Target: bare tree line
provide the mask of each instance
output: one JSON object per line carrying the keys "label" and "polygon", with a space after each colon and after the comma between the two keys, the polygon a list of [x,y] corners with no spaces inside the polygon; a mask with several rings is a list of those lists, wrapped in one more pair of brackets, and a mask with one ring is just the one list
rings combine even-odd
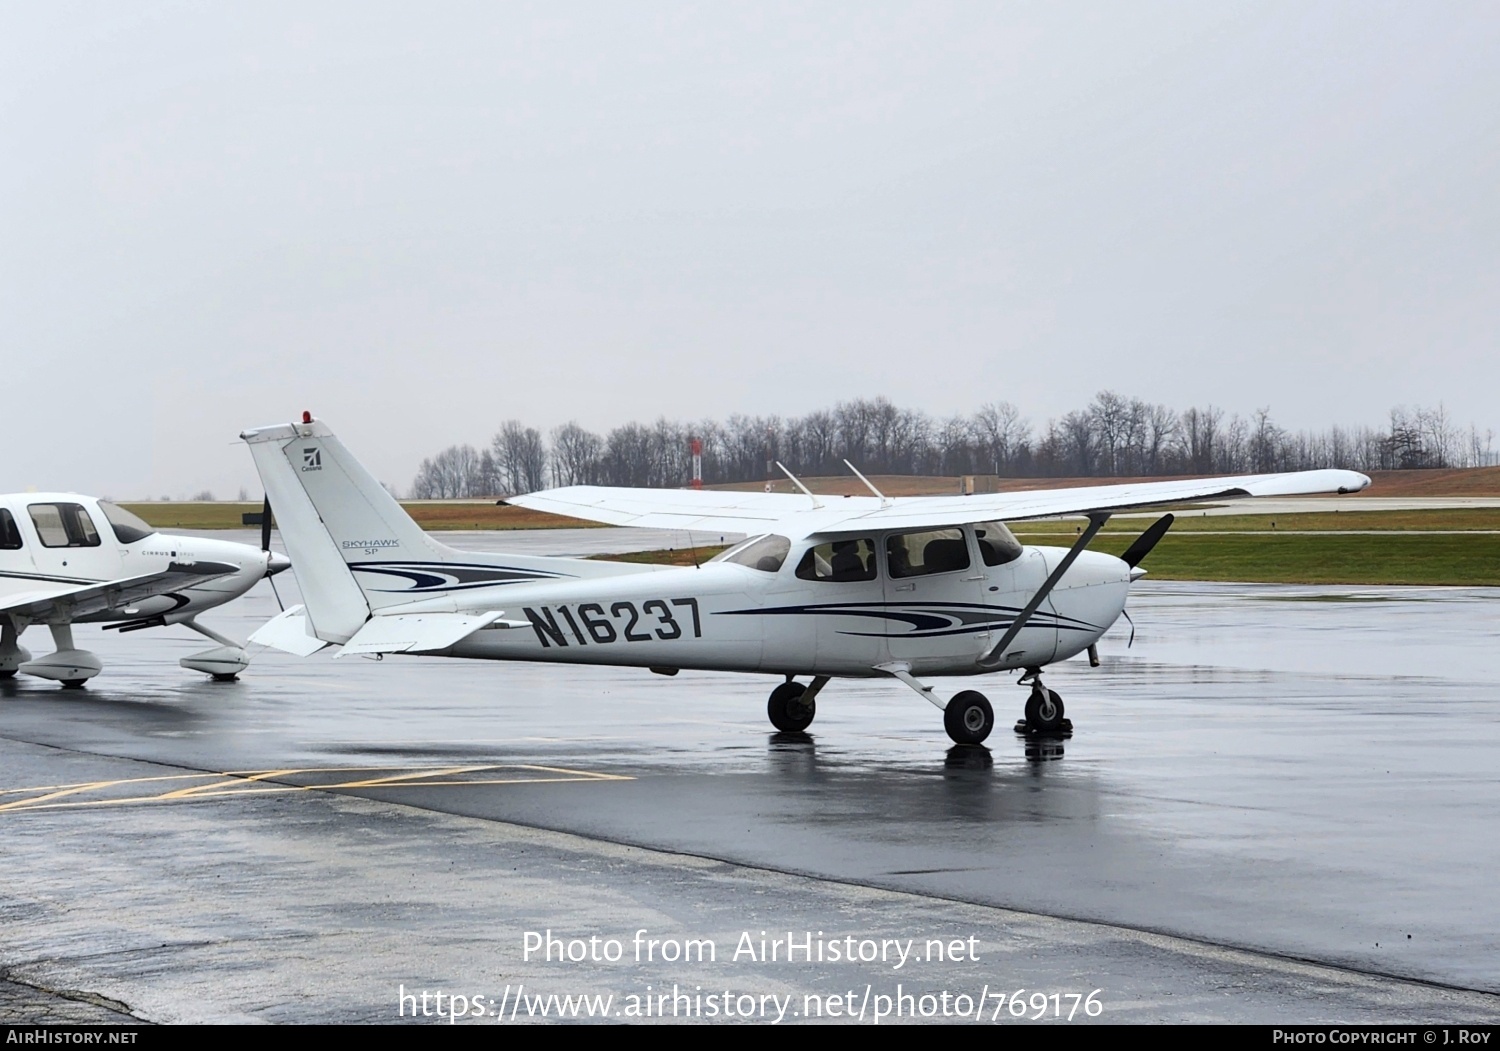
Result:
{"label": "bare tree line", "polygon": [[1009,402],[988,403],[971,415],[938,420],[918,410],[899,408],[884,398],[858,399],[794,418],[734,415],[725,421],[629,423],[600,435],[571,422],[553,429],[548,437],[514,419],[503,424],[486,449],[454,445],[422,463],[410,494],[417,499],[492,497],[572,484],[662,487],[685,486],[691,476],[690,438],[702,441],[704,479],[708,484],[759,480],[768,477],[769,461],[778,460],[800,476],[845,474],[844,458],[867,474],[992,475],[1007,477],[1118,477],[1287,471],[1333,467],[1366,470],[1477,466],[1495,463],[1492,432],[1456,426],[1444,409],[1394,407],[1385,426],[1290,432],[1274,424],[1267,408],[1244,418],[1211,405],[1182,411],[1104,390],[1086,407],[1036,428]]}

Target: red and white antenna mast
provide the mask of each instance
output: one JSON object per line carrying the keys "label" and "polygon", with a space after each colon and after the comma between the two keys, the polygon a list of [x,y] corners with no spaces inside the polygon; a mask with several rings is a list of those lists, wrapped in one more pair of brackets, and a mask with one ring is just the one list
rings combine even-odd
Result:
{"label": "red and white antenna mast", "polygon": [[690,438],[690,447],[692,467],[691,489],[701,490],[703,486],[702,477],[702,444],[699,438]]}

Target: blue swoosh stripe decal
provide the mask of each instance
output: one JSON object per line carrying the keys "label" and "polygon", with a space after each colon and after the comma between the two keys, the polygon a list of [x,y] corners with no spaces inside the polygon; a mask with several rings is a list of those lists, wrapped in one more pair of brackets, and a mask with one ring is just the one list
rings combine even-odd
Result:
{"label": "blue swoosh stripe decal", "polygon": [[[722,611],[716,611],[728,615],[812,616],[844,616],[879,619],[909,624],[912,630],[900,637],[911,638],[966,634],[1008,628],[1020,611],[1019,607],[990,606],[978,603],[917,603],[907,607],[856,603],[837,603]],[[1037,610],[1027,624],[1073,631],[1099,631],[1101,627],[1077,618]],[[840,631],[839,634],[872,637],[889,635],[888,631],[870,632]]]}
{"label": "blue swoosh stripe decal", "polygon": [[491,565],[431,562],[357,562],[347,564],[352,573],[370,575],[392,584],[402,580],[410,583],[404,587],[374,587],[367,583],[370,590],[394,593],[410,594],[472,590],[533,581],[561,579],[570,575],[546,571]]}

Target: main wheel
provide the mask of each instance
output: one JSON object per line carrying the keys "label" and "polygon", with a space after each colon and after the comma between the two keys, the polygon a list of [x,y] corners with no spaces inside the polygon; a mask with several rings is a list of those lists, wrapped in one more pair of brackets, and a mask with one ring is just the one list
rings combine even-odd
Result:
{"label": "main wheel", "polygon": [[17,675],[17,671],[14,669],[5,669],[0,671],[0,679],[8,679],[13,678]]}
{"label": "main wheel", "polygon": [[803,684],[787,681],[771,692],[768,702],[768,717],[775,728],[782,732],[803,732],[813,721],[816,713],[815,699],[804,699],[806,688]]}
{"label": "main wheel", "polygon": [[988,737],[993,728],[994,718],[992,707],[985,696],[975,691],[963,691],[954,696],[944,709],[944,726],[950,738],[958,744],[980,744]]}
{"label": "main wheel", "polygon": [[1035,687],[1029,697],[1025,707],[1025,721],[1031,729],[1043,732],[1050,732],[1062,729],[1064,722],[1064,706],[1061,696],[1054,691],[1040,687]]}

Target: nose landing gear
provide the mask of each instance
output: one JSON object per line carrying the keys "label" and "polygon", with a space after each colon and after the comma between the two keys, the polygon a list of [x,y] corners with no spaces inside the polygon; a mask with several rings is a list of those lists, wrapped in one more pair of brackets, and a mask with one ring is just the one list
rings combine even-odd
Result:
{"label": "nose landing gear", "polygon": [[185,668],[206,673],[216,682],[234,682],[239,674],[249,666],[249,659],[243,647],[232,640],[198,623],[193,616],[181,622],[185,626],[220,644],[219,647],[181,658],[178,663]]}
{"label": "nose landing gear", "polygon": [[1040,677],[1040,668],[1032,668],[1018,682],[1021,686],[1031,682],[1032,689],[1025,705],[1024,718],[1016,723],[1014,729],[1016,733],[1026,736],[1070,736],[1073,728],[1071,721],[1065,717],[1065,709],[1061,696],[1044,685]]}

